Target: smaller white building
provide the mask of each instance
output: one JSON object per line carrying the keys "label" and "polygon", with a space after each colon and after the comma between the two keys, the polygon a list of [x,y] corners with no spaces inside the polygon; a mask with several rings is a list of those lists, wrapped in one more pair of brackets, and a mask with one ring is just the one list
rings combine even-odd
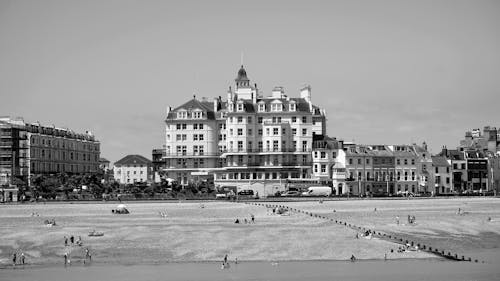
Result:
{"label": "smaller white building", "polygon": [[150,182],[152,174],[152,162],[148,159],[140,155],[128,155],[114,163],[113,173],[114,171],[114,179],[121,184],[129,184],[145,182]]}

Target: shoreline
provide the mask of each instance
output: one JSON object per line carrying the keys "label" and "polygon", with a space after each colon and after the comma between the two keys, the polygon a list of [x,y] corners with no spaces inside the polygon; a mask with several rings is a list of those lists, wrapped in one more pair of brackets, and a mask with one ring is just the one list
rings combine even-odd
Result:
{"label": "shoreline", "polygon": [[[96,266],[100,267],[109,266],[155,266],[179,264],[187,265],[188,264],[220,264],[222,260],[187,260],[183,261],[139,262],[117,262],[93,261],[89,263],[75,262],[70,265],[66,265],[57,263],[49,263],[25,264],[24,266],[19,264],[14,267],[12,265],[4,264],[0,264],[0,270],[23,270],[30,269],[53,268],[74,268],[91,267]],[[238,264],[246,263],[244,264],[275,263],[353,263],[349,258],[345,259],[305,259],[265,260],[238,260]],[[436,257],[414,258],[416,257],[381,259],[357,259],[354,263],[372,262],[391,262],[410,261],[408,262],[417,261],[435,261],[457,263],[459,262],[472,263],[468,261],[456,261],[437,256]],[[229,260],[228,263],[235,266],[235,260]]]}

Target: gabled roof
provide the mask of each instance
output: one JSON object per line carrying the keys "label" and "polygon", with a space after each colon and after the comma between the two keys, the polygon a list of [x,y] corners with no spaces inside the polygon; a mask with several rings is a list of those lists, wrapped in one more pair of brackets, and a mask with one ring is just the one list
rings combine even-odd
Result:
{"label": "gabled roof", "polygon": [[152,162],[148,159],[140,155],[128,155],[114,163],[114,166],[127,165],[141,164],[146,165],[151,165]]}

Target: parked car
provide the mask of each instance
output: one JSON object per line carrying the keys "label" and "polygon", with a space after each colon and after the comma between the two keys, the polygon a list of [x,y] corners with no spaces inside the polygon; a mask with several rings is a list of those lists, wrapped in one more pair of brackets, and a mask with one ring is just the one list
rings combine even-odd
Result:
{"label": "parked car", "polygon": [[281,193],[280,196],[285,197],[296,197],[301,195],[302,194],[298,191],[286,191],[288,192]]}
{"label": "parked car", "polygon": [[238,192],[238,195],[244,195],[242,196],[251,195],[253,196],[254,195],[254,191],[252,190],[242,190]]}

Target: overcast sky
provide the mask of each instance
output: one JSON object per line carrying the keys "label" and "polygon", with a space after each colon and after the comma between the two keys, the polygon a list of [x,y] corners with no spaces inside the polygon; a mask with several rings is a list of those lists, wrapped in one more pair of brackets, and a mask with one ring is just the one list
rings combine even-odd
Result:
{"label": "overcast sky", "polygon": [[500,1],[255,1],[12,1],[0,0],[0,115],[23,116],[28,121],[70,128],[81,132],[91,129],[101,142],[101,155],[113,162],[128,154],[140,154],[151,159],[151,150],[164,144],[164,122],[167,106],[175,107],[192,98],[194,92],[198,98],[225,96],[228,87],[233,85],[240,63],[242,51],[248,76],[267,96],[274,86],[283,86],[290,97],[298,96],[300,85],[311,84],[313,102],[327,109],[327,134],[350,141],[367,144],[378,143],[395,144],[427,141],[435,153],[442,145],[455,148],[466,130],[487,125],[500,126]]}

